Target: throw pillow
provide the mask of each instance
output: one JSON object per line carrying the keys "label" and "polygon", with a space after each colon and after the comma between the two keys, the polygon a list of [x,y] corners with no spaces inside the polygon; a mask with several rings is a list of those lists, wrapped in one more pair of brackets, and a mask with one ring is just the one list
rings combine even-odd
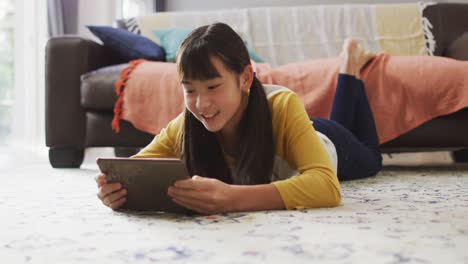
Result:
{"label": "throw pillow", "polygon": [[183,41],[188,35],[192,30],[184,28],[174,28],[172,29],[162,29],[154,30],[153,33],[159,40],[159,43],[165,51],[166,55],[166,62],[175,62],[177,51],[179,47]]}
{"label": "throw pillow", "polygon": [[[162,46],[166,53],[166,61],[171,62],[175,62],[177,50],[184,40],[189,34],[193,30],[185,28],[167,28],[163,29],[158,29],[153,31],[153,33],[159,40],[159,44]],[[250,58],[256,62],[262,63],[264,61],[248,44],[244,39],[244,44],[246,45]]]}
{"label": "throw pillow", "polygon": [[124,59],[128,61],[138,59],[145,59],[155,61],[165,61],[165,52],[160,46],[151,40],[143,36],[132,33],[125,30],[108,26],[88,26],[88,29],[97,37],[102,41],[104,45],[109,47]]}

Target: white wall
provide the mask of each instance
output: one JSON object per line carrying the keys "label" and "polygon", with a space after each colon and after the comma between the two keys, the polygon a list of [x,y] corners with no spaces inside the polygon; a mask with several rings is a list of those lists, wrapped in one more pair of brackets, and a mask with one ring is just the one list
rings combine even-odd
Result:
{"label": "white wall", "polygon": [[[358,3],[398,3],[419,2],[419,0],[233,0],[192,0],[165,0],[165,7],[166,11],[195,10],[223,9],[228,8],[243,8],[248,7],[271,6],[301,5],[322,4],[340,4],[347,3],[345,4]],[[436,0],[435,2],[451,2],[468,3],[468,0]]]}
{"label": "white wall", "polygon": [[92,34],[86,27],[86,25],[113,25],[118,15],[121,11],[120,7],[121,1],[111,0],[79,0],[78,21],[78,35],[92,39],[97,40]]}

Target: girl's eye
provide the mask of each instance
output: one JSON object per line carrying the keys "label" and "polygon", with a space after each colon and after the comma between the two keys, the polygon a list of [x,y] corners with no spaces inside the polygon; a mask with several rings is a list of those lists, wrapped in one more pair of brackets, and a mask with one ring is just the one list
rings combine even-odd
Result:
{"label": "girl's eye", "polygon": [[220,86],[222,84],[216,84],[218,85],[208,86],[209,91],[210,90],[214,90]]}
{"label": "girl's eye", "polygon": [[185,91],[186,94],[190,94],[194,92],[191,90],[185,90]]}

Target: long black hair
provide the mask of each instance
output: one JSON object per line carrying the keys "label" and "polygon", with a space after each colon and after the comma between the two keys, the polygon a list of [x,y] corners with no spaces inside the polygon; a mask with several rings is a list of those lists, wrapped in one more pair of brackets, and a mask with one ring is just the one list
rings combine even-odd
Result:
{"label": "long black hair", "polygon": [[[239,148],[237,152],[235,167],[232,174],[225,160],[222,148],[215,133],[208,131],[200,121],[185,108],[183,129],[180,134],[179,150],[190,174],[219,179],[227,183],[246,184],[253,184],[270,183],[274,163],[275,147],[272,128],[272,119],[266,95],[262,85],[255,75],[249,93],[242,94],[248,102],[244,114],[241,119],[236,135]],[[246,46],[240,36],[230,27],[223,23],[215,23],[194,29],[180,46],[177,56],[177,67],[180,79],[207,80],[221,76],[210,60],[214,56],[220,59],[228,70],[240,77],[246,66],[250,65],[250,60]]]}

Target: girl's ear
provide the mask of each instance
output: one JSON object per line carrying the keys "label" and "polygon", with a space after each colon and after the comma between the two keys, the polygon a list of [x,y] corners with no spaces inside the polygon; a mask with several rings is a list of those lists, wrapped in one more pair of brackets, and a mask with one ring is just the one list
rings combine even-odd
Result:
{"label": "girl's ear", "polygon": [[241,84],[241,90],[245,92],[248,92],[252,84],[254,75],[253,70],[253,68],[251,64],[248,64],[244,69],[243,73],[241,75],[240,86]]}

